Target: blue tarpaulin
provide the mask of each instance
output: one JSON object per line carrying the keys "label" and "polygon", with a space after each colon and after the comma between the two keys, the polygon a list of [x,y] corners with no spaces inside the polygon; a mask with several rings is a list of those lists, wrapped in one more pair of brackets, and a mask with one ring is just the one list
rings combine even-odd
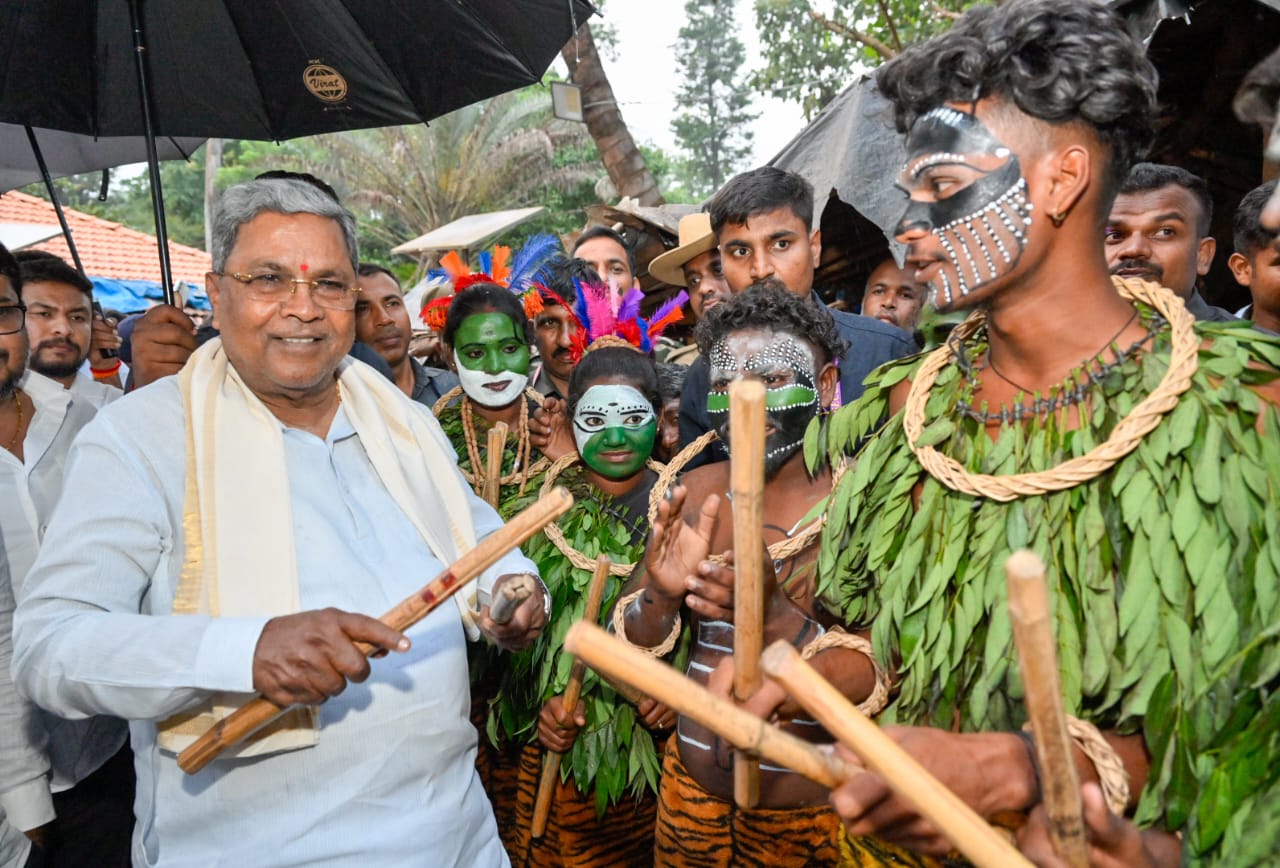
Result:
{"label": "blue tarpaulin", "polygon": [[[106,309],[119,311],[127,314],[144,310],[156,303],[162,302],[164,297],[161,285],[158,281],[116,279],[99,277],[91,277],[95,299]],[[180,281],[176,287],[188,305],[200,310],[210,310],[210,304],[203,286]]]}

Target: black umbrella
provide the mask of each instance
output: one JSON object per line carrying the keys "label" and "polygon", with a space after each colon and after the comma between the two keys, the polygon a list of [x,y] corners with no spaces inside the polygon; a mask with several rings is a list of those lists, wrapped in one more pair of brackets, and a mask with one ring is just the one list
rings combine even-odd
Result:
{"label": "black umbrella", "polygon": [[[147,143],[144,137],[122,137],[100,138],[57,130],[39,129],[11,124],[0,124],[0,194],[32,183],[43,182],[52,203],[75,266],[81,273],[85,272],[62,208],[53,180],[60,177],[111,168],[147,159]],[[156,140],[158,159],[188,159],[190,154],[204,142],[198,138],[177,139],[166,137]]]}
{"label": "black umbrella", "polygon": [[[460,107],[536,81],[593,8],[586,0],[139,0],[0,0],[0,120],[99,136],[132,135],[236,138],[278,140],[333,131],[424,122]],[[157,158],[153,152],[149,159],[162,269],[169,293],[169,269]]]}

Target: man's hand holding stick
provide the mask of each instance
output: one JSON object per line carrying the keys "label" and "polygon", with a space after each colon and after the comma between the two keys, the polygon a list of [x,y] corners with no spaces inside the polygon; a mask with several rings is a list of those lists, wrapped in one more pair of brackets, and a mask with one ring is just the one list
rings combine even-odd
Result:
{"label": "man's hand holding stick", "polygon": [[1070,868],[1087,868],[1089,861],[1078,772],[1073,757],[1074,752],[1065,717],[1043,563],[1033,552],[1023,549],[1010,556],[1005,563],[1011,620],[1023,682],[1025,699],[1035,744],[1042,798],[1049,823],[1049,832],[1054,848]]}
{"label": "man's hand holding stick", "polygon": [[[402,631],[419,622],[474,578],[570,508],[574,497],[559,486],[481,541],[429,584],[403,601],[378,620],[395,631]],[[238,743],[285,711],[283,707],[261,696],[250,701],[219,722],[179,755],[178,764],[188,775],[200,771],[223,751]],[[366,642],[355,642],[355,647],[367,657],[380,650],[379,646]]]}
{"label": "man's hand holding stick", "polygon": [[1004,838],[957,796],[935,778],[909,754],[809,665],[791,645],[779,640],[766,649],[762,661],[765,672],[781,683],[796,700],[835,737],[857,755],[867,769],[875,772],[898,794],[944,833],[962,854],[980,868],[1030,868],[1030,863]]}

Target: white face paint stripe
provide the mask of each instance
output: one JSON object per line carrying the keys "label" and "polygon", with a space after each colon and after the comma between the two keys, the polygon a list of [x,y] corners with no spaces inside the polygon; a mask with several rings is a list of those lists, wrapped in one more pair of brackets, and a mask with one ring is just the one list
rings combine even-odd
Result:
{"label": "white face paint stripe", "polygon": [[[462,364],[455,349],[454,354],[455,369],[462,387],[467,396],[483,406],[493,408],[506,406],[522,394],[528,382],[528,375],[507,371],[494,375],[481,371],[473,371]],[[491,390],[488,385],[507,382],[506,386],[499,391]]]}

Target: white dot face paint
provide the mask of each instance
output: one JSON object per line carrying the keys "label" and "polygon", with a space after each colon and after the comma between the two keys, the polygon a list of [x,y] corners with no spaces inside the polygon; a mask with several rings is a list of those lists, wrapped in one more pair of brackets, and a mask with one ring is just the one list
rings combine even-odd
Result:
{"label": "white dot face paint", "polygon": [[754,378],[766,386],[766,425],[772,429],[766,440],[765,475],[771,475],[802,447],[805,430],[817,412],[819,404],[815,353],[807,342],[788,334],[779,334],[763,329],[751,329],[729,334],[711,348],[708,358],[711,388],[707,400],[708,418],[724,442],[728,444],[729,405],[728,387],[735,379]]}
{"label": "white dot face paint", "polygon": [[603,476],[615,479],[626,478],[641,470],[652,452],[657,432],[657,416],[653,406],[640,391],[630,385],[614,384],[601,384],[589,387],[576,404],[573,420],[575,444],[585,463]]}
{"label": "white dot face paint", "polygon": [[455,369],[462,387],[467,396],[483,406],[490,408],[500,408],[508,405],[522,394],[528,382],[528,373],[523,374],[513,371],[503,371],[493,374],[468,368],[459,357],[455,349],[454,356]]}
{"label": "white dot face paint", "polygon": [[896,185],[912,198],[894,233],[909,244],[905,236],[925,230],[937,238],[947,258],[929,284],[936,305],[943,310],[1013,271],[1025,247],[1033,210],[1017,157],[972,114],[941,106],[920,116],[905,139],[908,158]]}

